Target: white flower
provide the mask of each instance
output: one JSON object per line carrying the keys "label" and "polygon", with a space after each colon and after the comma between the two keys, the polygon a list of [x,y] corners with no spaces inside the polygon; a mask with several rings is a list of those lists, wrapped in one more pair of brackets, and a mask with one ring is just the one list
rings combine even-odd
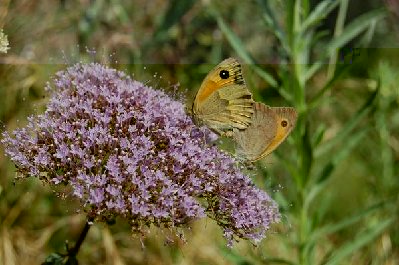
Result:
{"label": "white flower", "polygon": [[7,50],[11,47],[8,47],[9,43],[7,37],[8,36],[4,34],[2,29],[0,29],[0,53],[7,53]]}

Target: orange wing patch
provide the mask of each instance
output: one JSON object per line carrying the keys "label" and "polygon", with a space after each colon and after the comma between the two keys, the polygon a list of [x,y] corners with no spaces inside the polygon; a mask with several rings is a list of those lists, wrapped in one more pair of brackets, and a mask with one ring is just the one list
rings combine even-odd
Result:
{"label": "orange wing patch", "polygon": [[[288,135],[287,129],[289,128],[289,125],[287,120],[283,119],[279,119],[278,121],[279,125],[277,128],[276,134],[272,141],[271,142],[266,148],[262,154],[261,157],[263,157],[269,154],[277,148],[284,140]],[[286,125],[284,128],[281,123],[285,123]]]}
{"label": "orange wing patch", "polygon": [[203,102],[205,100],[220,87],[216,82],[210,80],[203,84],[203,90],[200,91],[202,92],[197,95],[197,99],[199,102]]}

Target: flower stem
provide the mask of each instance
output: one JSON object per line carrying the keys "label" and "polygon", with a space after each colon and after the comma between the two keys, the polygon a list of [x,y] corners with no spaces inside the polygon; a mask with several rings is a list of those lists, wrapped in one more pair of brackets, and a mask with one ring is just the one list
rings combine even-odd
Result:
{"label": "flower stem", "polygon": [[76,259],[76,255],[78,254],[80,247],[82,244],[92,224],[93,218],[89,217],[86,222],[84,227],[81,232],[79,237],[74,247],[69,250],[68,251],[68,259],[66,263],[67,264],[73,264]]}

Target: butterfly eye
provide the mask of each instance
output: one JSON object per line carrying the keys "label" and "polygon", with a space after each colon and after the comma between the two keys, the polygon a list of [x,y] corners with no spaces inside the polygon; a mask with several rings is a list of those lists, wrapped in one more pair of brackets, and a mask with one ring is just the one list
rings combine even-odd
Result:
{"label": "butterfly eye", "polygon": [[281,121],[281,126],[283,127],[287,127],[288,126],[288,122],[286,120],[282,120],[284,121]]}
{"label": "butterfly eye", "polygon": [[226,70],[221,70],[219,74],[219,75],[222,79],[226,79],[229,78],[229,72]]}

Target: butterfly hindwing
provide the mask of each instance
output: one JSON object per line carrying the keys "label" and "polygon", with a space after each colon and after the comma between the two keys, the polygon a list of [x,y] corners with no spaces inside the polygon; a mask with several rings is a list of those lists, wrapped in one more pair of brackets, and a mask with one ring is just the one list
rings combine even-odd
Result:
{"label": "butterfly hindwing", "polygon": [[243,154],[249,161],[256,161],[266,156],[276,149],[286,138],[295,126],[297,114],[294,108],[286,107],[272,107],[256,102],[254,105],[254,112],[251,123],[245,130],[234,130],[233,138],[236,140],[238,147],[238,153]]}

